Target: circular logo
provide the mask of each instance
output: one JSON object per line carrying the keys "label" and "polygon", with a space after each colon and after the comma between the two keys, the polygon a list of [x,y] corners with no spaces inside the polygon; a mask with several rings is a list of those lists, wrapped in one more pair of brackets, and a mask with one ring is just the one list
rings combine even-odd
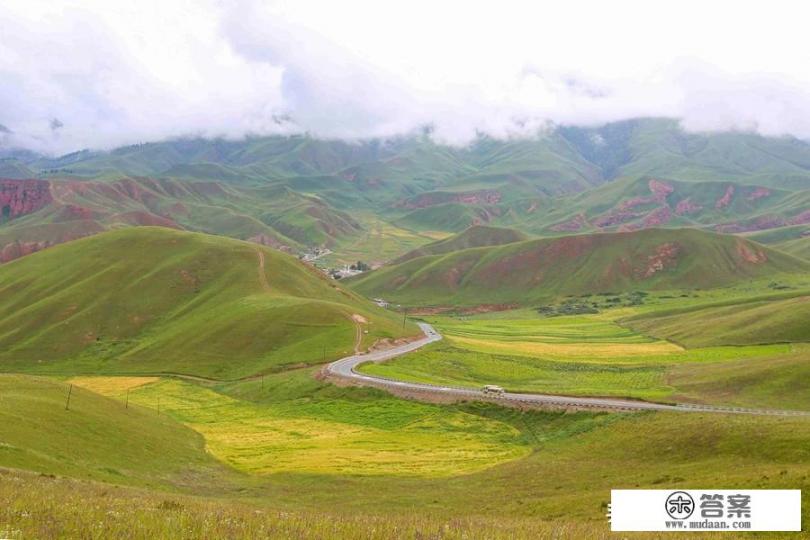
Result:
{"label": "circular logo", "polygon": [[689,518],[692,514],[695,508],[695,504],[693,498],[687,493],[683,491],[678,491],[670,494],[667,498],[665,504],[665,508],[668,515],[674,519],[681,520]]}

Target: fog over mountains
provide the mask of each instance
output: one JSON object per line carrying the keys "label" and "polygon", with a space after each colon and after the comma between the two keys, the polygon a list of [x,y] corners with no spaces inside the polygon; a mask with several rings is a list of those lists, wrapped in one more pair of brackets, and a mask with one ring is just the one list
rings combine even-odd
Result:
{"label": "fog over mountains", "polygon": [[498,139],[532,135],[551,124],[590,126],[642,116],[676,117],[689,132],[743,130],[766,135],[810,137],[810,69],[805,57],[804,14],[796,3],[776,1],[770,9],[730,2],[684,2],[667,7],[636,2],[535,5],[510,0],[497,6],[456,2],[378,3],[354,0],[325,6],[313,0],[290,3],[247,0],[168,2],[149,0],[131,6],[84,0],[67,4],[33,0],[13,0],[0,7],[3,37],[0,41],[0,122],[6,144],[56,155],[88,148],[103,149],[176,137],[242,137],[309,133],[313,137],[351,140],[408,136],[429,128],[436,142],[458,146],[470,143],[481,133]]}

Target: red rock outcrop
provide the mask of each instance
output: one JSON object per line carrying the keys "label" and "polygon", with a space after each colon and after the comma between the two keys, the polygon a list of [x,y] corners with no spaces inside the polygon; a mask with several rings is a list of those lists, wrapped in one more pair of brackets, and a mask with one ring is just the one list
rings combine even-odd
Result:
{"label": "red rock outcrop", "polygon": [[0,183],[0,221],[8,220],[38,211],[52,202],[52,197],[50,191],[50,183],[47,181],[34,179],[24,180],[2,179]]}

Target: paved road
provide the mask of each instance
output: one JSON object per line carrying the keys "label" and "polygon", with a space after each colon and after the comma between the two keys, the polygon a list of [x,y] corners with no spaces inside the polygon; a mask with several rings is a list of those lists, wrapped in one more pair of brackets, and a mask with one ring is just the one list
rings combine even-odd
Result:
{"label": "paved road", "polygon": [[506,404],[545,405],[561,407],[591,408],[600,410],[643,411],[647,410],[664,411],[789,416],[810,416],[810,412],[801,411],[775,410],[683,404],[664,404],[617,398],[595,398],[507,392],[496,398],[486,396],[479,390],[467,387],[446,386],[402,381],[360,373],[355,370],[360,364],[368,362],[382,362],[418,349],[430,343],[441,340],[442,336],[428,323],[418,323],[425,335],[423,338],[388,350],[353,355],[328,364],[326,370],[329,375],[364,385],[383,389],[422,394],[432,394],[442,397],[457,397],[462,399],[494,401]]}

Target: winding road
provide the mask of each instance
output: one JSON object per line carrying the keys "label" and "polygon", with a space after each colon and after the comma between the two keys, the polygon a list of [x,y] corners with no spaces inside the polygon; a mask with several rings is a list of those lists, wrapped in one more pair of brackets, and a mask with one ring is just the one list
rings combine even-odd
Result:
{"label": "winding road", "polygon": [[360,373],[356,369],[360,364],[371,362],[382,362],[416,350],[428,344],[441,340],[442,336],[428,323],[418,323],[424,334],[423,338],[390,349],[356,354],[338,360],[327,365],[325,371],[328,376],[366,386],[374,387],[400,394],[410,394],[464,400],[490,401],[509,406],[537,406],[586,409],[628,411],[664,411],[710,413],[765,415],[772,416],[810,416],[810,411],[777,410],[685,404],[666,404],[615,398],[581,397],[506,392],[497,396],[484,395],[482,391],[472,388],[409,382]]}

